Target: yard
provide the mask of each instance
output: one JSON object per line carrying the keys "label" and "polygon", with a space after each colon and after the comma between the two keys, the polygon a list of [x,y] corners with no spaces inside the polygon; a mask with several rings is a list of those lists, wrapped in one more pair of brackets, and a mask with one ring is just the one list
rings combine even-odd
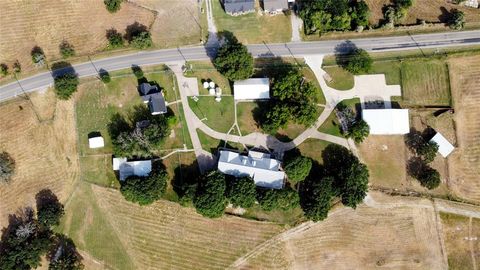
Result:
{"label": "yard", "polygon": [[214,18],[218,32],[227,31],[231,32],[236,36],[238,40],[246,44],[256,44],[264,42],[268,43],[283,42],[287,42],[291,40],[291,24],[290,17],[282,14],[275,16],[261,15],[256,12],[238,16],[231,16],[226,14],[219,0],[212,0]]}
{"label": "yard", "polygon": [[209,95],[208,90],[203,88],[203,82],[207,81],[209,82],[213,81],[216,85],[222,89],[222,95],[232,95],[233,93],[232,88],[231,90],[230,82],[216,70],[212,63],[208,61],[193,61],[187,63],[190,69],[186,74],[187,77],[196,77],[198,81],[199,90],[201,95]]}
{"label": "yard", "polygon": [[[339,121],[336,115],[335,111],[334,110],[320,127],[318,131],[332,135],[336,136],[343,137],[341,130],[340,122]],[[360,99],[358,98],[353,98],[355,99],[343,100],[341,103],[345,105],[355,112],[357,115],[360,113],[359,109],[360,103]]]}
{"label": "yard", "polygon": [[332,143],[325,141],[317,139],[308,139],[298,146],[298,148],[303,156],[306,156],[312,158],[312,159],[320,164],[323,164],[323,160],[322,156],[323,150]]}
{"label": "yard", "polygon": [[221,101],[217,102],[213,96],[200,96],[196,102],[192,97],[188,98],[189,105],[190,107],[200,120],[201,120],[208,126],[214,130],[220,132],[224,133],[228,132],[234,123],[235,114],[234,109],[234,101],[233,96],[223,96]]}

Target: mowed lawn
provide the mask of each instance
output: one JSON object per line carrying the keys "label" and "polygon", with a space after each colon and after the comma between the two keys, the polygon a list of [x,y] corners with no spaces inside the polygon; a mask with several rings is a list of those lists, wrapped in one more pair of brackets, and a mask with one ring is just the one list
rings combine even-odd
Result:
{"label": "mowed lawn", "polygon": [[282,14],[276,16],[260,15],[256,12],[238,16],[231,16],[226,14],[219,0],[212,0],[214,18],[218,31],[228,31],[233,33],[239,41],[248,44],[262,43],[287,42],[291,40],[291,24],[290,17]]}
{"label": "mowed lawn", "polygon": [[222,100],[219,102],[215,101],[215,97],[211,96],[198,96],[198,101],[194,101],[190,96],[188,99],[189,105],[196,115],[200,119],[208,126],[214,130],[220,132],[226,133],[231,128],[234,123],[235,119],[234,106],[234,101],[233,96],[222,96]]}
{"label": "mowed lawn", "polygon": [[203,89],[203,82],[207,81],[212,82],[213,81],[216,85],[222,89],[222,95],[232,95],[233,92],[230,86],[230,82],[222,75],[218,72],[210,61],[193,61],[188,63],[190,70],[186,74],[187,77],[196,77],[198,81],[199,93],[201,95],[209,95],[208,89]]}
{"label": "mowed lawn", "polygon": [[[105,85],[97,80],[92,80],[82,83],[79,88],[79,92],[76,102],[76,112],[81,171],[81,176],[83,180],[105,186],[119,186],[113,173],[111,165],[111,156],[113,152],[113,147],[108,131],[108,125],[114,115],[118,113],[126,117],[133,112],[136,106],[145,106],[139,96],[137,89],[138,83],[136,78],[132,75],[126,75],[124,74],[119,77],[113,77],[111,82]],[[191,148],[191,143],[183,114],[182,104],[177,103],[169,106],[177,118],[177,123],[172,128],[172,133],[166,140],[162,148],[156,154],[160,156],[172,150],[185,147]],[[165,91],[165,96],[167,101],[175,101],[178,95],[178,91],[174,87],[172,74],[168,72],[151,71],[152,73],[145,72],[145,77],[150,81],[154,81],[160,85]],[[103,137],[105,141],[105,147],[97,149],[89,149],[88,144],[88,135],[93,132],[99,132]]]}

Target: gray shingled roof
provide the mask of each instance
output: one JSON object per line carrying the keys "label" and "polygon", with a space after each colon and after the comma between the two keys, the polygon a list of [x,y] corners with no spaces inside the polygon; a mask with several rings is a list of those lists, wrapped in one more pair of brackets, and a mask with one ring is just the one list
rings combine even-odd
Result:
{"label": "gray shingled roof", "polygon": [[265,11],[273,12],[275,11],[284,10],[288,9],[288,1],[286,0],[263,0],[263,7]]}
{"label": "gray shingled roof", "polygon": [[235,13],[250,12],[255,10],[255,0],[224,0],[223,2],[224,4],[225,12],[235,14]]}
{"label": "gray shingled roof", "polygon": [[160,93],[156,93],[158,94],[151,95],[149,102],[149,107],[152,114],[160,114],[167,113],[167,109],[165,100],[162,94]]}

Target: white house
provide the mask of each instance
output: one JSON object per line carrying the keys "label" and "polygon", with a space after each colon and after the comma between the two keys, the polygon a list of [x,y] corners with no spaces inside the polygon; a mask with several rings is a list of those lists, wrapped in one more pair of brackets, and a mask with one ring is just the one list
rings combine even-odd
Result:
{"label": "white house", "polygon": [[430,142],[434,142],[438,144],[439,148],[438,147],[438,152],[445,158],[454,150],[454,146],[441,134],[437,132],[435,136],[430,140]]}
{"label": "white house", "polygon": [[113,171],[119,171],[119,177],[121,181],[125,180],[127,177],[135,175],[136,176],[144,177],[148,176],[152,169],[152,164],[151,160],[135,161],[127,161],[127,158],[113,158]]}
{"label": "white house", "polygon": [[103,137],[99,136],[95,137],[93,137],[89,138],[89,148],[99,148],[104,147],[104,141]]}
{"label": "white house", "polygon": [[409,118],[409,113],[408,109],[363,109],[362,112],[362,117],[365,122],[369,125],[370,129],[370,134],[375,135],[400,135],[409,133],[410,129]]}
{"label": "white house", "polygon": [[247,100],[270,99],[270,86],[268,78],[252,78],[247,80],[235,81],[234,84],[234,100]]}
{"label": "white house", "polygon": [[220,156],[218,164],[218,170],[225,174],[231,175],[237,177],[247,176],[252,177],[256,185],[261,187],[277,189],[283,188],[285,176],[284,172],[280,170],[280,161],[271,158],[269,154],[253,151],[249,151],[248,156],[242,155],[232,151],[225,150],[220,152]]}

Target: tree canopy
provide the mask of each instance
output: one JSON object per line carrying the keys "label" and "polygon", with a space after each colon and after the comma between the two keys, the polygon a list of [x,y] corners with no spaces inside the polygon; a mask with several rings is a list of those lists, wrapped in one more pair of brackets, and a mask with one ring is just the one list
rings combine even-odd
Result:
{"label": "tree canopy", "polygon": [[121,33],[119,33],[116,29],[112,28],[108,30],[106,36],[108,40],[109,44],[108,43],[109,48],[116,48],[123,47],[124,43],[124,41]]}
{"label": "tree canopy", "polygon": [[360,49],[356,48],[358,49],[353,50],[352,53],[347,56],[347,61],[345,67],[345,69],[354,74],[367,73],[371,68],[373,61],[367,51]]}
{"label": "tree canopy", "polygon": [[256,187],[253,179],[249,177],[242,177],[240,178],[232,179],[228,184],[226,195],[230,202],[235,207],[239,207],[248,208],[253,206],[256,198]]}
{"label": "tree canopy", "polygon": [[299,206],[299,200],[300,202],[299,194],[294,190],[288,187],[284,187],[283,189],[268,189],[259,187],[257,190],[257,199],[262,209],[266,211],[281,210],[286,211],[295,208]]}
{"label": "tree canopy", "polygon": [[53,254],[50,255],[50,259],[49,270],[80,270],[84,268],[81,255],[79,254],[73,241],[69,238],[64,235],[57,234],[55,238],[55,242],[56,242],[53,246]]}
{"label": "tree canopy", "polygon": [[231,81],[242,80],[249,78],[253,75],[253,59],[252,55],[248,52],[247,47],[242,44],[234,37],[229,37],[231,38],[226,38],[225,42],[219,49],[213,63],[216,69],[224,76]]}
{"label": "tree canopy", "polygon": [[60,224],[60,219],[64,214],[64,208],[62,204],[58,200],[58,199],[54,193],[47,189],[43,190],[36,194],[37,208],[37,215],[38,223],[45,228],[49,228],[53,226],[56,226]]}
{"label": "tree canopy", "polygon": [[114,13],[121,9],[121,4],[123,0],[104,0],[104,3],[106,8],[110,13]]}
{"label": "tree canopy", "polygon": [[312,167],[312,161],[310,158],[299,155],[296,156],[291,158],[289,158],[285,159],[284,165],[284,169],[288,177],[288,179],[291,184],[295,184],[304,180],[309,174]]}
{"label": "tree canopy", "polygon": [[451,11],[451,18],[448,23],[449,27],[452,29],[456,30],[460,30],[464,28],[465,24],[465,17],[464,12],[456,9]]}
{"label": "tree canopy", "polygon": [[145,177],[133,176],[129,177],[123,181],[121,181],[121,186],[120,190],[125,199],[132,202],[137,203],[140,205],[147,205],[159,200],[165,191],[167,183],[168,175],[166,171],[161,169],[156,169],[151,172],[149,176]]}
{"label": "tree canopy", "polygon": [[439,146],[436,142],[430,141],[429,142],[425,142],[422,144],[420,146],[417,150],[417,154],[423,157],[423,160],[427,163],[432,163],[435,158],[437,154],[439,147]]}
{"label": "tree canopy", "polygon": [[54,86],[55,92],[58,98],[62,100],[67,100],[71,97],[73,93],[77,91],[77,87],[79,83],[78,77],[76,74],[72,73],[65,73],[65,74],[57,76],[54,79]]}
{"label": "tree canopy", "polygon": [[6,183],[10,181],[15,172],[15,162],[13,158],[6,152],[0,152],[0,183]]}
{"label": "tree canopy", "polygon": [[369,136],[370,128],[368,124],[362,119],[361,119],[357,121],[356,121],[350,126],[349,126],[347,131],[346,134],[347,138],[351,138],[356,142],[354,143],[359,143],[363,142],[365,138]]}
{"label": "tree canopy", "polygon": [[133,36],[130,42],[130,45],[135,48],[140,49],[145,49],[151,47],[152,47],[153,43],[150,32],[146,31],[142,31],[144,32],[140,32]]}
{"label": "tree canopy", "polygon": [[226,205],[225,195],[226,189],[226,185],[225,176],[221,172],[217,171],[213,171],[201,177],[197,189],[194,200],[194,205],[197,212],[206,217],[214,218],[222,216],[224,212]]}
{"label": "tree canopy", "polygon": [[74,46],[67,41],[65,40],[63,40],[61,44],[59,46],[60,54],[61,54],[63,58],[67,58],[75,55],[75,51]]}
{"label": "tree canopy", "polygon": [[319,179],[317,178],[308,179],[305,185],[302,185],[301,196],[301,205],[303,210],[306,217],[314,221],[318,221],[322,220],[326,218],[331,207],[331,201],[335,193],[333,187],[333,183],[334,179],[331,177],[324,177]]}
{"label": "tree canopy", "polygon": [[1,63],[0,66],[0,74],[3,76],[5,76],[9,74],[8,67],[5,63]]}
{"label": "tree canopy", "polygon": [[34,46],[31,52],[32,62],[37,65],[42,65],[45,63],[46,59],[44,51],[39,47],[38,46]]}

